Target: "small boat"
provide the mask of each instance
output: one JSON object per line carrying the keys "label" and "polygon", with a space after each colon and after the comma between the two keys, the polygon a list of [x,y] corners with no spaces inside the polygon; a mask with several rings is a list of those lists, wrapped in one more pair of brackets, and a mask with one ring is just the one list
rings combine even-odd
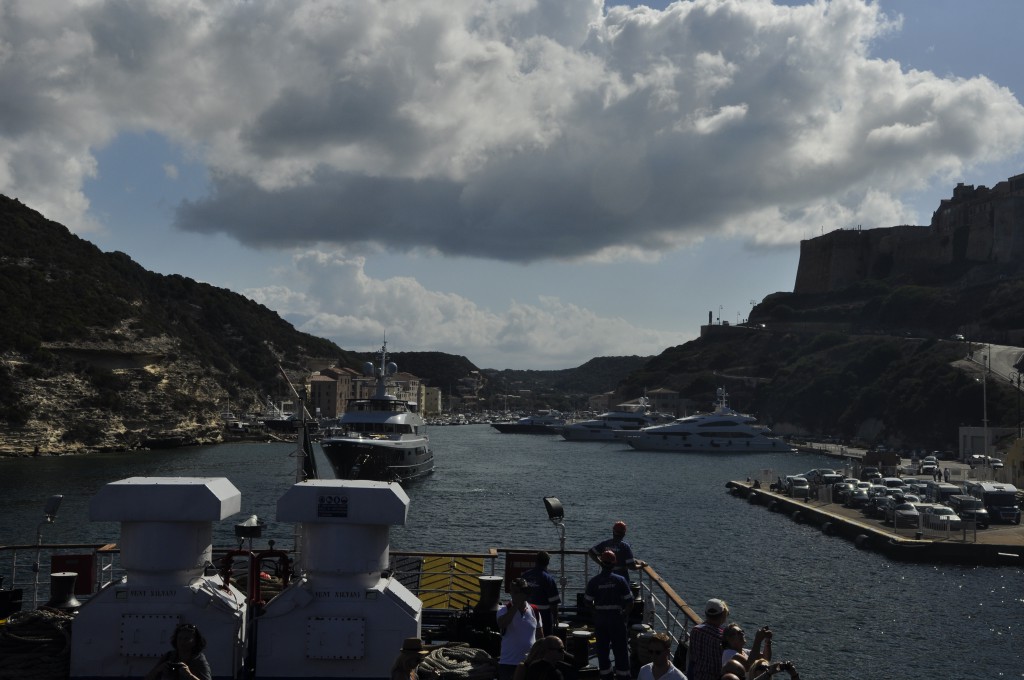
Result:
{"label": "small boat", "polygon": [[503,422],[493,423],[490,425],[501,433],[522,434],[540,434],[557,435],[566,423],[560,412],[553,410],[541,410],[534,414],[521,418],[514,422]]}
{"label": "small boat", "polygon": [[409,481],[432,473],[434,469],[434,456],[430,447],[425,423],[413,404],[388,393],[388,379],[397,372],[397,365],[387,361],[386,342],[380,351],[380,365],[376,367],[368,361],[364,367],[364,375],[375,377],[375,393],[369,398],[352,401],[336,425],[327,429],[320,441],[320,446],[337,479],[360,479],[382,481]]}
{"label": "small boat", "polygon": [[562,437],[570,441],[621,441],[628,433],[637,431],[643,428],[667,422],[673,419],[671,415],[651,412],[646,398],[641,398],[638,403],[619,404],[615,409],[599,415],[595,418],[566,425],[561,430]]}
{"label": "small boat", "polygon": [[689,452],[696,453],[744,453],[787,452],[795,450],[788,443],[773,435],[770,429],[759,424],[754,416],[739,413],[727,406],[727,394],[724,388],[718,388],[716,407],[714,411],[676,419],[671,423],[646,427],[636,432],[624,434],[625,441],[630,447],[639,450]]}

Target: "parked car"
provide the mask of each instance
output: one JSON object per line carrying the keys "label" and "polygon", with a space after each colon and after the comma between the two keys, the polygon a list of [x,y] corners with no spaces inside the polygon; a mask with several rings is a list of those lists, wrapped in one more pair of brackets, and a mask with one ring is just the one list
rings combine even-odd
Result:
{"label": "parked car", "polygon": [[944,505],[933,505],[925,510],[925,526],[935,529],[952,530],[958,530],[962,528],[962,520],[952,509]]}
{"label": "parked car", "polygon": [[888,495],[888,488],[883,485],[879,484],[873,484],[867,488],[869,497],[884,496]]}
{"label": "parked car", "polygon": [[848,482],[841,482],[832,486],[832,501],[835,503],[844,503],[850,494],[856,487],[855,485]]}
{"label": "parked car", "polygon": [[879,469],[873,466],[867,466],[862,468],[860,474],[860,479],[863,481],[867,481],[881,479],[882,475]]}
{"label": "parked car", "polygon": [[990,522],[989,515],[981,500],[972,496],[966,495],[953,495],[947,501],[951,509],[964,521],[974,521],[977,528],[984,529],[988,527]]}
{"label": "parked car", "polygon": [[809,484],[807,479],[801,476],[800,475],[787,477],[787,494],[794,498],[807,498],[809,494]]}
{"label": "parked car", "polygon": [[866,488],[856,488],[848,495],[844,503],[844,506],[850,508],[863,508],[869,501],[869,497]]}
{"label": "parked car", "polygon": [[927,488],[927,482],[921,480],[911,479],[907,481],[907,491],[916,495],[921,496],[925,495]]}
{"label": "parked car", "polygon": [[880,519],[884,517],[884,507],[890,500],[888,496],[881,494],[870,498],[867,504],[862,510],[862,513],[867,517]]}
{"label": "parked car", "polygon": [[842,474],[837,473],[833,473],[829,474],[828,473],[820,475],[819,479],[819,483],[823,485],[833,485],[838,483],[842,483],[844,479]]}
{"label": "parked car", "polygon": [[826,476],[833,476],[837,474],[835,470],[826,468],[821,468],[819,469],[813,469],[800,475],[808,480],[809,483],[816,484],[828,483],[822,479]]}
{"label": "parked car", "polygon": [[910,502],[905,502],[894,505],[889,516],[888,521],[892,523],[895,528],[918,528],[920,515],[914,504]]}

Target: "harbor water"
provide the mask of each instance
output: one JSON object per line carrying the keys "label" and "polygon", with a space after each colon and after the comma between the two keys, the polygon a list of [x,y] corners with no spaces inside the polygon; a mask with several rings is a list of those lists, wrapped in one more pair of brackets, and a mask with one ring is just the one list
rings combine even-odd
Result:
{"label": "harbor water", "polygon": [[[474,551],[494,546],[558,548],[558,532],[548,521],[542,498],[555,495],[565,507],[566,548],[584,549],[610,536],[613,520],[624,520],[636,556],[649,562],[698,613],[711,596],[725,599],[750,640],[755,628],[768,624],[775,633],[775,660],[792,659],[804,678],[885,679],[903,677],[976,678],[1024,678],[1024,574],[1021,569],[897,563],[728,494],[724,483],[770,469],[783,476],[816,467],[835,467],[835,460],[812,454],[760,454],[740,456],[637,452],[615,443],[568,442],[554,436],[500,434],[488,426],[434,427],[430,432],[437,463],[435,474],[406,488],[411,499],[408,525],[392,530],[393,550]],[[227,476],[242,492],[242,512],[216,526],[217,545],[232,545],[234,524],[255,513],[270,524],[262,537],[290,547],[293,527],[275,522],[276,500],[295,479],[294,444],[228,444],[220,446],[121,454],[0,460],[3,519],[0,544],[34,544],[46,499],[52,494],[65,495],[56,522],[40,527],[46,543],[117,542],[117,525],[88,522],[88,500],[105,483],[132,476]]]}

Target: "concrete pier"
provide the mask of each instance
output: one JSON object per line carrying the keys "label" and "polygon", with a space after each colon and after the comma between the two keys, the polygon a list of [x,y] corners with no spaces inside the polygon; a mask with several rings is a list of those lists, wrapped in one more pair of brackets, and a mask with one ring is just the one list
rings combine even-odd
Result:
{"label": "concrete pier", "polygon": [[901,533],[874,519],[867,518],[858,510],[819,500],[792,498],[765,488],[757,488],[749,481],[730,481],[725,485],[733,495],[763,506],[775,512],[789,516],[793,520],[820,527],[824,535],[841,537],[854,541],[859,548],[874,550],[895,559],[924,562],[950,562],[962,564],[1024,566],[1024,525],[995,524],[984,530],[953,531],[950,536],[940,539],[921,537],[911,530]]}

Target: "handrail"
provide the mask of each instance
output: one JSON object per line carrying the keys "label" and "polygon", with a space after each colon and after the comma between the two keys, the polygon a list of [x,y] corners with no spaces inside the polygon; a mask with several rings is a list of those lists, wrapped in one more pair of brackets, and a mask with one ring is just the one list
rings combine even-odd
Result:
{"label": "handrail", "polygon": [[[392,576],[406,585],[424,602],[424,611],[442,615],[445,610],[458,611],[477,602],[480,594],[479,576],[505,575],[509,555],[537,553],[537,548],[491,548],[484,551],[450,552],[390,551]],[[644,606],[643,622],[669,634],[677,643],[685,639],[690,628],[701,620],[670,584],[649,564],[636,571]],[[31,580],[18,580],[16,575],[30,571],[28,565],[18,565],[18,552],[41,550],[54,554],[59,550],[89,549],[96,560],[95,590],[118,579],[124,573],[114,563],[121,549],[114,543],[70,543],[52,544],[0,545],[0,554],[7,551],[12,553],[11,572],[11,587],[31,586]],[[596,570],[587,550],[547,550],[553,558],[563,555],[574,559],[565,561],[565,575],[568,587],[562,609],[568,612],[576,612],[591,576]],[[553,560],[549,570],[556,579],[564,575],[558,571],[562,560]],[[230,553],[230,548],[213,548],[213,558]],[[38,585],[44,589],[50,586],[44,582]]]}

